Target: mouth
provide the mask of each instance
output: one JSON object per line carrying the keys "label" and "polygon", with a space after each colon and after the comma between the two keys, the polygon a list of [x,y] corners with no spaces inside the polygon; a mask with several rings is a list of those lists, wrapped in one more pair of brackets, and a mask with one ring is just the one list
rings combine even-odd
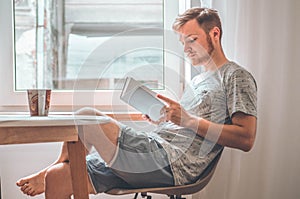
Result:
{"label": "mouth", "polygon": [[194,58],[192,57],[196,56],[196,53],[189,53],[186,55],[190,58]]}

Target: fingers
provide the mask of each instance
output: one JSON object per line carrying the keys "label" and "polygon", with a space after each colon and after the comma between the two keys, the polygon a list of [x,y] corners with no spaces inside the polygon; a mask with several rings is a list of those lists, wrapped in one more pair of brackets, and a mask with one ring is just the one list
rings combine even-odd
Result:
{"label": "fingers", "polygon": [[145,114],[142,114],[142,118],[146,120],[149,119],[151,118],[147,115]]}
{"label": "fingers", "polygon": [[149,123],[156,124],[156,122],[151,119],[148,115],[143,114],[142,117],[143,119],[149,122]]}
{"label": "fingers", "polygon": [[168,122],[170,118],[170,116],[171,108],[169,106],[165,106],[160,110],[160,114],[162,115],[162,121]]}
{"label": "fingers", "polygon": [[147,120],[149,122],[151,122],[151,120],[149,116],[144,114],[142,115],[142,119]]}
{"label": "fingers", "polygon": [[167,114],[168,113],[172,110],[170,106],[165,106],[160,110],[160,114],[163,115]]}
{"label": "fingers", "polygon": [[167,121],[171,121],[174,123],[179,125],[181,120],[182,114],[182,110],[183,110],[181,106],[178,102],[171,99],[160,94],[157,94],[157,98],[161,99],[162,100],[168,104],[161,109],[161,114],[163,114],[164,121],[169,122]]}
{"label": "fingers", "polygon": [[179,104],[177,102],[171,99],[160,94],[157,94],[157,98],[158,98],[164,101],[168,104],[170,105],[173,104]]}

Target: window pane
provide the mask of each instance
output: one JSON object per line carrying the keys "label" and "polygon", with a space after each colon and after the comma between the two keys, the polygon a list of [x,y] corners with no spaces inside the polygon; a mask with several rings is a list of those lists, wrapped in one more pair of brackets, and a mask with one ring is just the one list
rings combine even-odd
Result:
{"label": "window pane", "polygon": [[[27,79],[21,78],[20,59],[18,57],[19,51],[16,47],[16,69],[17,89],[25,89],[29,87],[50,87],[53,89],[64,90],[83,89],[81,90],[110,89],[120,89],[123,79],[128,75],[147,82],[154,88],[160,89],[163,84],[163,65],[164,61],[163,57],[163,0],[67,0],[63,1],[56,0],[39,2],[36,10],[34,2],[32,5],[32,18],[42,22],[38,27],[31,26],[32,33],[38,33],[32,35],[33,39],[37,44],[33,46],[35,57],[30,60],[31,66],[22,64],[22,70],[30,70],[32,76],[27,76]],[[17,9],[18,5],[15,5],[15,15],[18,15]],[[16,46],[20,45],[17,41]]]}
{"label": "window pane", "polygon": [[119,80],[124,79],[125,76],[129,75],[141,80],[146,81],[157,82],[155,88],[161,88],[163,76],[163,59],[162,44],[163,40],[161,36],[119,35],[115,37],[88,37],[71,34],[69,38],[67,69],[64,82],[61,78],[59,87],[63,89],[72,89],[75,81],[75,85],[76,89],[82,89],[86,88],[91,89],[120,89],[120,85],[116,85],[116,81]]}
{"label": "window pane", "polygon": [[22,1],[15,1],[15,7],[14,11],[15,15],[14,17],[15,21],[15,62],[16,76],[15,80],[16,86],[19,89],[29,88],[36,87],[36,7],[35,2],[28,0]]}

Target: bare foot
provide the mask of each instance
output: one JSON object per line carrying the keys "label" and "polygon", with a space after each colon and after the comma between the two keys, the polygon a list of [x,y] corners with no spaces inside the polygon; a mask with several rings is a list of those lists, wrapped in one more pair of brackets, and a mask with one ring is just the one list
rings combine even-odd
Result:
{"label": "bare foot", "polygon": [[42,193],[45,191],[44,182],[45,173],[41,172],[43,173],[39,173],[31,175],[21,179],[16,182],[16,185],[20,187],[20,189],[23,193],[28,195],[30,196],[34,196]]}

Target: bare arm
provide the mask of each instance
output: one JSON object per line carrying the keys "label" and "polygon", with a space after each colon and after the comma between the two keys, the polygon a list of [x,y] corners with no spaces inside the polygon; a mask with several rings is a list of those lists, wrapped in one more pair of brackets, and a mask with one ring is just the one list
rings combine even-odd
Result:
{"label": "bare arm", "polygon": [[210,133],[220,133],[218,140],[218,144],[229,147],[239,149],[245,151],[249,151],[253,146],[255,138],[256,132],[256,117],[249,115],[247,115],[241,112],[238,112],[233,115],[232,120],[232,125],[225,125],[217,124],[201,118],[193,117],[187,122],[185,123],[185,127],[192,129],[200,135],[205,137],[210,127]]}
{"label": "bare arm", "polygon": [[166,120],[169,120],[178,125],[191,129],[200,135],[200,136],[205,137],[209,128],[209,133],[215,134],[210,137],[219,136],[217,142],[218,144],[229,147],[239,149],[245,151],[249,151],[253,146],[255,138],[256,132],[256,117],[240,112],[235,113],[232,118],[232,125],[221,124],[217,124],[209,121],[202,118],[191,115],[184,110],[180,105],[180,104],[168,98],[158,94],[158,98],[163,100],[169,104],[169,106],[165,108],[166,114]]}

